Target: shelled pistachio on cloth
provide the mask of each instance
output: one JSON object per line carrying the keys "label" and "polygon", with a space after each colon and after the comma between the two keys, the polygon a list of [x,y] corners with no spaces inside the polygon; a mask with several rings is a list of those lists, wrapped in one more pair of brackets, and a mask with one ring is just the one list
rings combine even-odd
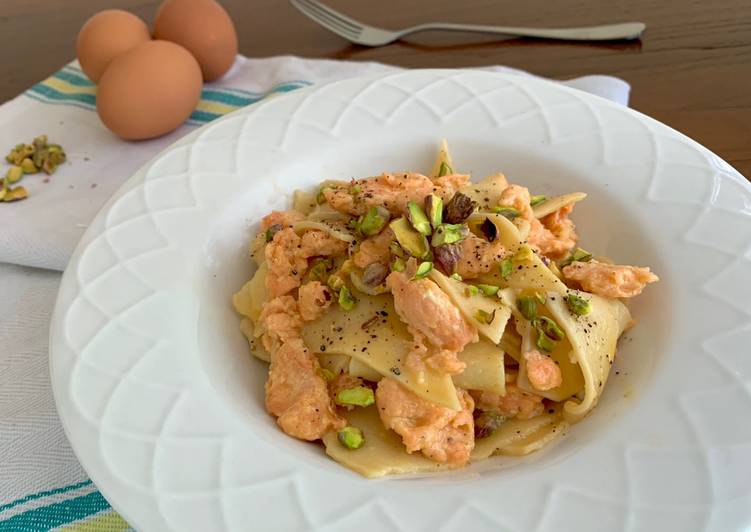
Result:
{"label": "shelled pistachio on cloth", "polygon": [[53,174],[59,165],[66,161],[66,155],[64,149],[59,144],[49,143],[46,135],[41,135],[33,139],[31,144],[18,143],[5,157],[6,161],[12,165],[7,171],[2,181],[2,188],[0,188],[0,199],[4,202],[11,202],[25,199],[29,196],[26,188],[22,186],[10,186],[16,184],[27,174],[35,174],[42,171],[48,175]]}

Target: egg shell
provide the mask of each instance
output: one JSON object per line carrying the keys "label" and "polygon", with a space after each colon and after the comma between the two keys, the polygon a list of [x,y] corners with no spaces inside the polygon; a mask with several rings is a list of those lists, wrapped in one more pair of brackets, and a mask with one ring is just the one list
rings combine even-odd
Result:
{"label": "egg shell", "polygon": [[156,14],[154,28],[154,38],[172,41],[188,49],[196,58],[201,67],[204,79],[210,81],[217,79],[226,73],[234,62],[238,49],[238,39],[232,20],[222,6],[213,0],[167,0],[161,4]]}
{"label": "egg shell", "polygon": [[87,20],[79,32],[76,43],[76,54],[83,71],[93,82],[97,83],[107,67],[113,59],[140,44],[152,40],[147,26],[141,19],[126,11],[113,9],[99,12]]}
{"label": "egg shell", "polygon": [[183,47],[169,41],[150,41],[141,44],[113,60],[101,78],[97,93],[97,111],[103,123],[116,134],[125,139],[135,140],[153,138],[168,133],[183,123],[191,114],[199,100],[202,86],[201,70],[195,58]]}

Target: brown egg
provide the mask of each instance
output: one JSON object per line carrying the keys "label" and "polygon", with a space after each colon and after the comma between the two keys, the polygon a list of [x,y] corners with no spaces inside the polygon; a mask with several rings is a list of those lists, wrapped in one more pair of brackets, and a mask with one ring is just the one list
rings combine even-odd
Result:
{"label": "brown egg", "polygon": [[199,101],[202,85],[201,70],[195,58],[183,47],[169,41],[151,41],[141,44],[113,60],[101,78],[97,93],[97,110],[102,121],[110,130],[123,138],[133,140],[153,138],[172,131],[187,119]]}
{"label": "brown egg", "polygon": [[234,62],[238,49],[238,43],[236,31],[231,19],[222,6],[213,0],[165,0],[156,13],[154,29],[154,38],[172,41],[186,48],[194,55],[201,67],[204,79],[210,81],[217,79],[226,73]]}
{"label": "brown egg", "polygon": [[76,45],[76,53],[82,69],[93,82],[97,83],[111,61],[116,57],[136,46],[151,39],[148,27],[141,19],[126,11],[114,9],[99,12],[90,18],[83,26],[78,35]]}

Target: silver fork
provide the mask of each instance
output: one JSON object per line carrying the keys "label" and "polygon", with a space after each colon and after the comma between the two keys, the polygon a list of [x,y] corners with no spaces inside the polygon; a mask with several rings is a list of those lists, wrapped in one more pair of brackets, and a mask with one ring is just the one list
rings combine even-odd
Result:
{"label": "silver fork", "polygon": [[567,28],[539,28],[473,25],[445,23],[429,23],[413,26],[396,31],[392,31],[367,25],[353,19],[315,0],[290,0],[291,5],[316,22],[340,36],[354,43],[367,46],[379,46],[391,43],[409,34],[430,30],[438,30],[472,32],[565,40],[594,41],[626,39],[637,39],[647,26],[643,22],[633,22],[595,26]]}

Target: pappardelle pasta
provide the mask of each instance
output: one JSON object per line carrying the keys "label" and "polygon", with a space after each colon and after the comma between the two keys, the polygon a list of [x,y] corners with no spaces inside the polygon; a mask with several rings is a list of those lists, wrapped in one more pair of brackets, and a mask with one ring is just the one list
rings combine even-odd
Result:
{"label": "pappardelle pasta", "polygon": [[255,274],[232,298],[253,355],[271,364],[265,390],[266,408],[286,434],[307,441],[322,440],[329,457],[367,477],[446,470],[495,455],[525,455],[552,443],[595,407],[607,381],[620,334],[633,323],[623,299],[633,297],[658,278],[648,268],[613,264],[578,247],[575,226],[569,215],[586,194],[577,192],[549,198],[507,181],[500,172],[473,184],[468,175],[455,172],[444,140],[430,177],[417,173],[391,173],[348,181],[324,181],[316,193],[295,192],[293,209],[268,213],[251,244],[251,257],[258,267]]}

